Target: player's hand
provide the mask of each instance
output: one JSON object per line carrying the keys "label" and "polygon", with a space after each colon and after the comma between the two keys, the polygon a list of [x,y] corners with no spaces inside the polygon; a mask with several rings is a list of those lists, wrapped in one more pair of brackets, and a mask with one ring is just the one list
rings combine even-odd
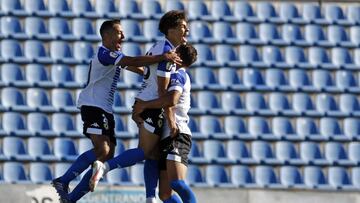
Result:
{"label": "player's hand", "polygon": [[133,108],[132,111],[133,114],[137,114],[140,115],[145,109],[144,101],[143,103],[141,100],[137,100],[133,106],[131,107]]}
{"label": "player's hand", "polygon": [[178,136],[179,130],[177,125],[176,122],[171,122],[168,124],[170,131],[170,135],[172,138],[176,138],[174,137]]}
{"label": "player's hand", "polygon": [[177,53],[173,51],[169,51],[169,52],[163,54],[164,57],[166,61],[172,62],[177,64],[180,65],[182,64],[182,60],[181,59],[177,54]]}
{"label": "player's hand", "polygon": [[134,114],[134,112],[132,115],[132,119],[136,124],[138,127],[139,129],[140,127],[143,123],[144,122],[142,118],[141,119],[140,114]]}

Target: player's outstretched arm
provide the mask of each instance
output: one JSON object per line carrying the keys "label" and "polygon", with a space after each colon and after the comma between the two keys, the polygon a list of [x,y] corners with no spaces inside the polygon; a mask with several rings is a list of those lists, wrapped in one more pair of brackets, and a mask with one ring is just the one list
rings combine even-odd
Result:
{"label": "player's outstretched arm", "polygon": [[125,69],[130,71],[136,73],[140,75],[143,75],[144,73],[144,67],[137,67],[133,66],[129,66]]}
{"label": "player's outstretched arm", "polygon": [[137,67],[144,66],[156,63],[163,61],[168,61],[180,64],[182,61],[179,57],[175,52],[167,52],[162,55],[148,56],[136,56],[138,57],[125,56],[119,61],[117,65],[125,67],[126,66],[135,66]]}
{"label": "player's outstretched arm", "polygon": [[170,107],[175,106],[178,102],[181,95],[181,92],[175,90],[173,91],[167,92],[165,95],[157,99],[148,101],[140,101],[142,100],[137,101],[135,105],[133,107],[133,111],[135,114],[139,114],[140,113],[145,109],[154,109]]}

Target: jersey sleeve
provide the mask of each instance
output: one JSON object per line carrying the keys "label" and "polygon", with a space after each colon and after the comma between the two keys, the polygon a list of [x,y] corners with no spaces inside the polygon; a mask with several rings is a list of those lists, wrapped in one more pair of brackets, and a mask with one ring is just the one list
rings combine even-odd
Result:
{"label": "jersey sleeve", "polygon": [[186,79],[184,75],[178,72],[171,74],[170,78],[170,82],[168,88],[168,92],[173,91],[179,91],[181,93],[183,92],[186,81]]}
{"label": "jersey sleeve", "polygon": [[125,56],[122,52],[118,51],[113,52],[105,49],[98,51],[98,58],[99,62],[105,66],[111,65],[115,65]]}
{"label": "jersey sleeve", "polygon": [[[158,64],[157,71],[157,75],[161,77],[165,77],[169,78],[171,74],[172,63],[171,62],[163,61],[159,63]],[[163,54],[172,50],[171,46],[167,45],[166,46],[165,44],[164,49],[162,53]]]}

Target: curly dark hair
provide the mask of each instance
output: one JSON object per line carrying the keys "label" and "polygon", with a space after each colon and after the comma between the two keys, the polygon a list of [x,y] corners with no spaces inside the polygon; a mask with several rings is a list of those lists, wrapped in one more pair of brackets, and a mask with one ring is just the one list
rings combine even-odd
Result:
{"label": "curly dark hair", "polygon": [[159,28],[160,32],[166,35],[167,35],[169,29],[177,27],[180,23],[180,22],[184,20],[187,21],[186,15],[184,11],[180,10],[173,10],[164,14],[161,18],[159,24]]}
{"label": "curly dark hair", "polygon": [[103,22],[100,28],[100,33],[101,37],[104,37],[104,34],[112,29],[113,29],[114,25],[116,24],[120,24],[120,20],[113,19],[111,20],[107,20]]}
{"label": "curly dark hair", "polygon": [[176,49],[176,53],[178,53],[180,58],[181,58],[183,62],[181,63],[185,66],[188,67],[194,63],[197,59],[197,50],[190,44],[181,44],[183,45],[179,45]]}

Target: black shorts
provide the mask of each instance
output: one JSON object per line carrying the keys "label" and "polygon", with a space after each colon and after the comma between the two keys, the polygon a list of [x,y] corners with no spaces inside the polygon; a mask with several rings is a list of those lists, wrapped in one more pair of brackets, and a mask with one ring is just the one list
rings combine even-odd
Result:
{"label": "black shorts", "polygon": [[145,109],[140,115],[141,117],[144,121],[144,127],[150,132],[157,135],[161,136],[162,134],[164,122],[164,114],[163,109]]}
{"label": "black shorts", "polygon": [[186,166],[188,166],[188,156],[191,149],[191,136],[187,134],[181,133],[179,133],[177,137],[174,138],[168,137],[160,141],[160,149],[161,151],[159,163],[159,169],[162,170],[166,170],[166,162],[167,160],[171,160],[182,163]]}
{"label": "black shorts", "polygon": [[115,144],[116,146],[116,140],[114,131],[115,125],[114,116],[100,108],[92,106],[81,106],[81,117],[83,121],[83,134],[90,138],[90,134],[100,135],[104,135],[109,137],[111,142]]}

